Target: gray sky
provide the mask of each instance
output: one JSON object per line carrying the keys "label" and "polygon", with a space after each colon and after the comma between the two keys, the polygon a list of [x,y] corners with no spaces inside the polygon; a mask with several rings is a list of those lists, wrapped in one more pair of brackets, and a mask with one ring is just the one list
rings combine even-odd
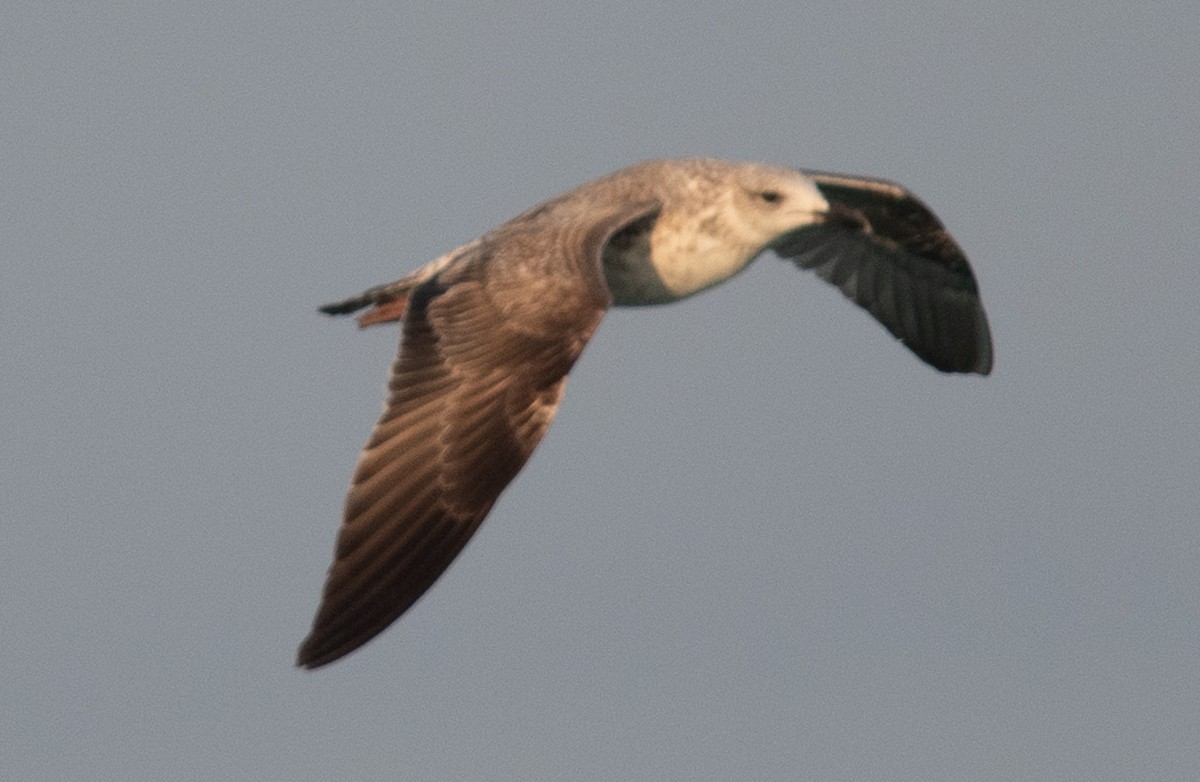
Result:
{"label": "gray sky", "polygon": [[[1195,217],[1200,169],[1200,14],[1194,2],[1010,4],[915,3],[601,4],[592,2],[498,10],[490,4],[8,4],[0,14],[0,320],[3,545],[0,549],[0,778],[27,780],[888,780],[1185,779],[1200,769],[1200,361],[1200,224]],[[315,306],[392,279],[563,189],[643,158],[701,154],[880,176],[906,183],[939,213],[971,257],[992,322],[998,364],[990,379],[944,377],[924,366],[834,290],[770,256],[724,287],[672,307],[613,311],[576,368],[556,426],[465,553],[411,614],[356,655],[314,674],[291,667],[318,600],[352,466],[378,411],[397,333],[319,317]]]}

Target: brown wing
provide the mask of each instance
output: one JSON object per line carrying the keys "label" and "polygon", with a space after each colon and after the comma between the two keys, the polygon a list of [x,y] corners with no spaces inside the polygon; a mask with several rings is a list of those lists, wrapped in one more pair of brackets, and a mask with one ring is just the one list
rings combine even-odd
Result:
{"label": "brown wing", "polygon": [[989,374],[994,360],[990,332],[974,276],[963,252],[935,216],[921,201],[901,186],[885,181],[806,171],[829,202],[831,210],[823,222],[785,236],[773,249],[840,288],[844,294],[869,312],[922,360],[942,371]]}
{"label": "brown wing", "polygon": [[611,302],[599,269],[601,246],[619,228],[654,211],[654,205],[630,204],[582,224],[551,231],[511,223],[497,230],[459,262],[415,289],[408,304],[399,355],[393,367],[388,403],[360,458],[346,502],[334,560],[312,631],[299,650],[298,664],[313,669],[344,656],[374,637],[411,607],[460,552],[506,486],[517,475],[553,419],[568,373]]}

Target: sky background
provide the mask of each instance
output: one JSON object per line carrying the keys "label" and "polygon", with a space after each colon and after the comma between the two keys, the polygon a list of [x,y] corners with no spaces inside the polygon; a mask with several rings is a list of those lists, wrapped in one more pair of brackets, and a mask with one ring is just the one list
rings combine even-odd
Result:
{"label": "sky background", "polygon": [[[1200,769],[1200,219],[1200,11],[1195,2],[966,4],[916,3],[284,3],[7,3],[0,12],[0,522],[0,778],[16,780],[1184,780]],[[550,436],[449,572],[405,618],[354,656],[312,674],[292,667],[318,601],[352,467],[378,412],[398,333],[320,317],[315,307],[397,277],[559,191],[644,158],[707,155],[886,177],[907,184],[937,212],[971,257],[993,328],[997,366],[989,379],[943,376],[923,365],[829,286],[768,255],[727,285],[673,306],[612,312],[583,356]]]}

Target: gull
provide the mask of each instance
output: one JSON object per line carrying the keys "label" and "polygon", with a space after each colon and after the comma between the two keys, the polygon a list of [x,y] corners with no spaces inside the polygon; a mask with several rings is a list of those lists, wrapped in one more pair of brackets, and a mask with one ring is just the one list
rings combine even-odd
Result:
{"label": "gull", "polygon": [[907,189],[884,180],[705,158],[646,161],[599,178],[540,204],[400,280],[321,308],[328,315],[370,309],[358,319],[361,326],[403,320],[399,353],[392,367],[385,408],[358,460],[347,497],[333,561],[311,632],[298,651],[297,665],[313,669],[342,658],[382,632],[422,596],[462,550],[508,484],[515,478],[555,417],[568,374],[610,306],[656,305],[681,300],[725,281],[767,250],[814,272],[872,315],[914,354],[940,372],[989,374],[993,360],[991,337],[976,282],[964,253],[930,210]]}

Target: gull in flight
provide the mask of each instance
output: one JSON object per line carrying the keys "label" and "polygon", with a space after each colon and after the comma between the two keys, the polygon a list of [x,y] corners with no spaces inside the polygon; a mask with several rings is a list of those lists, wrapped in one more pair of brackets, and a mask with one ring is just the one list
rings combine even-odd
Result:
{"label": "gull in flight", "polygon": [[881,180],[713,159],[695,158],[644,162],[612,173],[544,202],[405,277],[320,309],[334,315],[370,308],[358,319],[361,326],[403,320],[399,353],[392,367],[385,409],[358,460],[344,508],[333,561],[313,627],[297,654],[300,667],[317,668],[347,655],[375,637],[410,608],[459,554],[507,485],[516,477],[554,418],[568,374],[609,307],[661,304],[683,299],[729,279],[767,250],[819,275],[868,312],[919,358],[942,372],[989,374],[993,359],[991,337],[976,282],[963,252],[928,208],[904,187]]}

